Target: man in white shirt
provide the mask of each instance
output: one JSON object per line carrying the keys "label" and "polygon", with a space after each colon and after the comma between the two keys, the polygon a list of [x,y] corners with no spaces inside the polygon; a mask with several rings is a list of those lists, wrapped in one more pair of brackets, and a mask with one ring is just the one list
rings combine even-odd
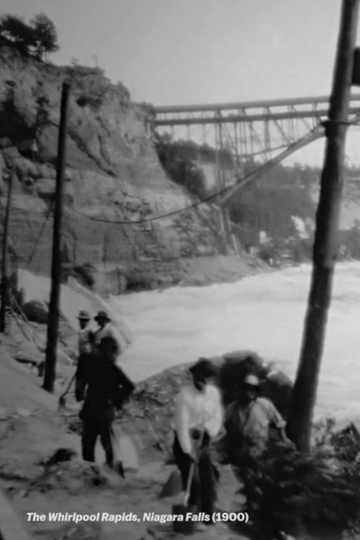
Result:
{"label": "man in white shirt", "polygon": [[214,511],[214,505],[216,498],[216,485],[220,475],[211,460],[209,444],[220,433],[223,422],[223,411],[221,395],[216,386],[211,382],[217,372],[209,360],[201,358],[190,370],[193,380],[193,385],[184,387],[176,399],[175,408],[175,437],[173,449],[175,459],[182,476],[184,489],[186,489],[189,474],[192,462],[195,466],[193,480],[188,503],[197,507],[198,512],[203,512],[209,516],[209,521],[205,520],[198,528],[203,528],[204,524],[211,525],[210,517]]}
{"label": "man in white shirt", "polygon": [[80,326],[78,336],[78,358],[89,355],[93,352],[93,333],[89,323],[91,319],[89,314],[86,310],[81,310],[78,315],[79,325]]}

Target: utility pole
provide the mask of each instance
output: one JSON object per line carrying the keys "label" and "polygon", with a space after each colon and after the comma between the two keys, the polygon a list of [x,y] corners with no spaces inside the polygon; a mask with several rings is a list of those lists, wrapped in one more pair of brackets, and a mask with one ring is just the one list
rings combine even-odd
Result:
{"label": "utility pole", "polygon": [[324,164],[321,180],[320,198],[316,218],[316,229],[313,253],[313,270],[300,359],[292,397],[292,403],[288,424],[288,434],[301,452],[310,452],[311,427],[315,403],[329,307],[331,302],[332,284],[338,248],[338,230],[344,180],[344,160],[350,91],[352,82],[352,72],[358,22],[360,0],[343,0],[337,52],[328,120],[325,122],[327,140]]}
{"label": "utility pole", "polygon": [[255,179],[254,184],[255,204],[255,216],[256,228],[258,239],[258,243],[260,246],[261,240],[261,235],[260,235],[262,228],[262,224],[260,220],[260,210],[259,195],[258,184],[257,179]]}
{"label": "utility pole", "polygon": [[12,168],[9,176],[7,200],[3,230],[2,249],[2,258],[1,281],[1,298],[0,321],[0,332],[4,333],[6,329],[6,309],[8,301],[8,250],[9,228],[11,204],[11,200],[14,175],[14,168]]}
{"label": "utility pole", "polygon": [[66,146],[68,107],[70,88],[69,83],[63,83],[62,90],[60,123],[58,143],[58,155],[56,184],[54,213],[53,236],[52,262],[51,275],[51,289],[47,335],[47,340],[45,368],[43,388],[49,392],[53,393],[56,373],[56,357],[59,323],[59,311],[62,269],[62,248],[61,243],[62,229],[63,199],[64,181],[66,162]]}

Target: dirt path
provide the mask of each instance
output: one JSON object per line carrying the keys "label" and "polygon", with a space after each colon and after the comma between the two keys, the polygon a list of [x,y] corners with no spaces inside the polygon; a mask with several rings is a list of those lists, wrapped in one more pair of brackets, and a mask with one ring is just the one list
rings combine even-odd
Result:
{"label": "dirt path", "polygon": [[[39,379],[13,360],[6,349],[0,345],[0,476],[1,486],[11,500],[20,517],[36,537],[45,540],[138,540],[181,538],[173,533],[171,523],[164,524],[143,520],[143,514],[153,512],[158,515],[171,514],[172,503],[179,502],[179,496],[172,499],[158,499],[161,489],[172,470],[172,466],[165,465],[164,460],[146,462],[140,449],[141,465],[139,472],[128,474],[125,480],[106,472],[102,466],[103,456],[101,451],[97,452],[99,467],[84,463],[79,457],[80,445],[79,437],[68,430],[68,422],[57,412],[57,398],[41,390]],[[54,512],[88,514],[107,513],[111,514],[136,513],[140,522],[127,522],[121,521],[117,523],[102,521],[92,523],[54,522],[49,521],[48,514]],[[222,510],[239,510],[240,505],[235,496],[237,483],[230,469],[223,467],[218,501]],[[213,538],[226,539],[239,538],[224,525],[218,524],[204,532],[193,534],[194,540]],[[67,448],[78,454],[72,460],[47,467],[42,464],[60,448]],[[47,515],[44,522],[27,522],[27,511]]]}

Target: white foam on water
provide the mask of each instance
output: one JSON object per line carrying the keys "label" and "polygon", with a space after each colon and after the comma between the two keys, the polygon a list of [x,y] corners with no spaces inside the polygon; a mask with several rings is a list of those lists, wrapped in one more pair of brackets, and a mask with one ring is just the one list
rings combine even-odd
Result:
{"label": "white foam on water", "polygon": [[[304,266],[248,277],[234,284],[219,284],[206,287],[172,288],[162,292],[152,291],[111,298],[110,306],[132,330],[133,343],[124,354],[122,362],[128,373],[136,382],[174,365],[195,360],[200,356],[217,355],[235,350],[248,349],[256,351],[267,360],[273,360],[293,379],[295,375],[299,357],[311,275],[311,266]],[[340,419],[360,419],[360,263],[343,263],[336,266],[332,301],[328,321],[317,402],[317,414],[335,416]]]}

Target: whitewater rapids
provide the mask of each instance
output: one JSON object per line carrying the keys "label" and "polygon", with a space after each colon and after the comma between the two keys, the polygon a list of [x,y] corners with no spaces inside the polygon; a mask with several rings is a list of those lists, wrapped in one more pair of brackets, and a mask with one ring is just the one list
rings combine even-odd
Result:
{"label": "whitewater rapids", "polygon": [[[124,353],[123,364],[128,374],[138,381],[176,364],[192,361],[203,355],[213,356],[234,350],[247,349],[256,351],[267,360],[272,360],[293,379],[295,375],[300,351],[312,267],[304,266],[248,277],[234,284],[219,284],[206,287],[172,288],[161,292],[153,291],[112,298],[109,305],[129,327],[133,335],[133,343]],[[360,267],[360,263],[343,263],[336,266],[332,301],[328,321],[317,403],[317,413],[323,416],[332,416],[340,420],[360,420]]]}

